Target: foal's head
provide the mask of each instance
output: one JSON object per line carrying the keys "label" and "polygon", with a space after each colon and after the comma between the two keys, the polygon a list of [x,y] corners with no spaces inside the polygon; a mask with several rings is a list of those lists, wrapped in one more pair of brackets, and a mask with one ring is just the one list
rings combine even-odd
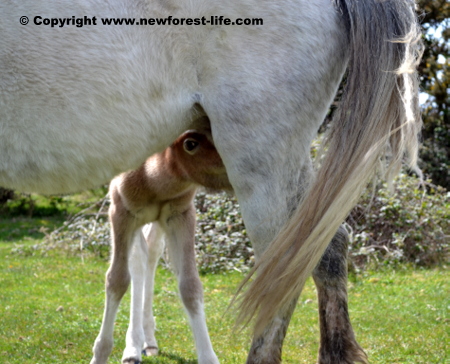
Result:
{"label": "foal's head", "polygon": [[232,188],[229,181],[224,164],[213,143],[211,134],[207,132],[201,132],[194,130],[189,130],[178,137],[171,147],[176,156],[177,160],[191,179],[195,182],[205,187],[213,189],[218,189],[231,190]]}

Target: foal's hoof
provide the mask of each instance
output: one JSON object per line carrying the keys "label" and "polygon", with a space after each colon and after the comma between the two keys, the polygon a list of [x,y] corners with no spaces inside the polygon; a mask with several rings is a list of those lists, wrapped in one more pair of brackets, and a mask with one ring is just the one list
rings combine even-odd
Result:
{"label": "foal's hoof", "polygon": [[157,347],[149,346],[150,347],[146,347],[142,352],[143,355],[146,356],[154,356],[158,355],[158,349]]}
{"label": "foal's hoof", "polygon": [[142,363],[138,360],[132,359],[129,359],[125,360],[121,363],[126,364],[140,364]]}

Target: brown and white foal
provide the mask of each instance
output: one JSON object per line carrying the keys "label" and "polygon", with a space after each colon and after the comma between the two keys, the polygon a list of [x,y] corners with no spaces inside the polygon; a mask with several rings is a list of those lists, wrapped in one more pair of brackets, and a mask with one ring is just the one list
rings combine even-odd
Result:
{"label": "brown and white foal", "polygon": [[208,335],[203,306],[203,292],[196,266],[194,245],[195,235],[195,209],[193,200],[198,186],[201,185],[209,188],[231,190],[226,171],[221,159],[214,146],[209,132],[190,130],[181,135],[171,146],[161,153],[151,157],[138,169],[118,176],[110,184],[111,205],[109,212],[112,231],[112,255],[111,264],[106,276],[106,303],[101,330],[94,344],[92,364],[106,364],[113,345],[113,330],[115,318],[120,301],[132,280],[132,296],[130,324],[126,338],[126,347],[122,359],[123,363],[135,364],[141,361],[142,349],[148,355],[155,355],[158,350],[155,335],[155,325],[152,309],[152,301],[155,270],[164,247],[163,237],[165,236],[170,260],[177,276],[181,298],[186,309],[195,340],[199,364],[219,364]]}

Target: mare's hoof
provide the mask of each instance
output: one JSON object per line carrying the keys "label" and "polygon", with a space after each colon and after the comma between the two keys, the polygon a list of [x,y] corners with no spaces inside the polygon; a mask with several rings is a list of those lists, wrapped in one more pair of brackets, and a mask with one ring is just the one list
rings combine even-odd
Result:
{"label": "mare's hoof", "polygon": [[142,354],[145,356],[154,356],[158,355],[158,348],[156,347],[150,346],[146,348],[142,351]]}
{"label": "mare's hoof", "polygon": [[121,363],[126,364],[140,364],[142,363],[138,360],[132,359],[129,359],[125,360]]}

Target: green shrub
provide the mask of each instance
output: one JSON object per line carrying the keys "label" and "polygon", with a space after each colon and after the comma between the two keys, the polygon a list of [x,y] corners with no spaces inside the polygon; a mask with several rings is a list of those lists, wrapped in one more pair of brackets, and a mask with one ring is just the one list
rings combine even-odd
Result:
{"label": "green shrub", "polygon": [[20,216],[35,217],[64,216],[77,213],[91,204],[96,202],[104,196],[107,190],[104,186],[93,190],[89,190],[76,195],[51,195],[47,196],[35,194],[19,193],[0,187],[0,216],[8,218]]}
{"label": "green shrub", "polygon": [[[203,192],[198,194],[196,199],[197,217],[196,242],[196,256],[197,264],[201,273],[215,273],[233,270],[244,271],[248,269],[253,259],[253,251],[245,230],[239,208],[235,198],[228,196],[224,193],[208,194]],[[47,235],[43,245],[38,250],[63,249],[72,254],[93,254],[105,258],[109,257],[110,239],[110,225],[106,218],[106,213],[109,202],[105,197],[98,210],[98,203],[71,218],[60,228]],[[164,259],[162,264],[166,265]]]}
{"label": "green shrub", "polygon": [[[369,188],[364,193],[359,203],[351,213],[346,222],[351,232],[351,240],[349,248],[350,262],[358,269],[362,269],[369,265],[373,267],[407,262],[417,265],[430,267],[443,263],[448,259],[449,247],[450,194],[442,188],[434,186],[427,182],[424,189],[418,178],[402,174],[395,182],[395,193],[391,194],[384,185],[377,186],[376,192]],[[196,258],[200,272],[205,273],[235,270],[244,271],[253,263],[253,251],[250,245],[236,199],[223,193],[209,195],[203,192],[198,194],[196,199],[197,217],[196,244],[197,253]],[[105,258],[109,256],[110,233],[106,216],[107,200],[103,199],[101,203],[97,202],[92,207],[73,217],[60,228],[48,235],[42,249],[62,248],[72,253],[87,254],[91,253]]]}
{"label": "green shrub", "polygon": [[444,262],[448,259],[450,231],[449,225],[450,215],[450,194],[441,187],[432,185],[428,180],[422,187],[419,179],[402,173],[395,181],[395,193],[390,193],[385,185],[379,186],[373,196],[370,189],[366,190],[359,203],[353,210],[347,220],[353,231],[350,249],[350,255],[354,263],[361,267],[368,263],[377,263],[388,264],[408,262],[423,266],[433,266]]}
{"label": "green shrub", "polygon": [[241,271],[245,271],[250,267],[253,262],[253,252],[242,218],[237,201],[234,197],[226,195],[225,193],[211,195],[211,194],[199,193],[196,198],[197,219],[196,242],[196,246],[197,252],[196,256],[197,262],[200,272],[204,273],[236,270]]}

